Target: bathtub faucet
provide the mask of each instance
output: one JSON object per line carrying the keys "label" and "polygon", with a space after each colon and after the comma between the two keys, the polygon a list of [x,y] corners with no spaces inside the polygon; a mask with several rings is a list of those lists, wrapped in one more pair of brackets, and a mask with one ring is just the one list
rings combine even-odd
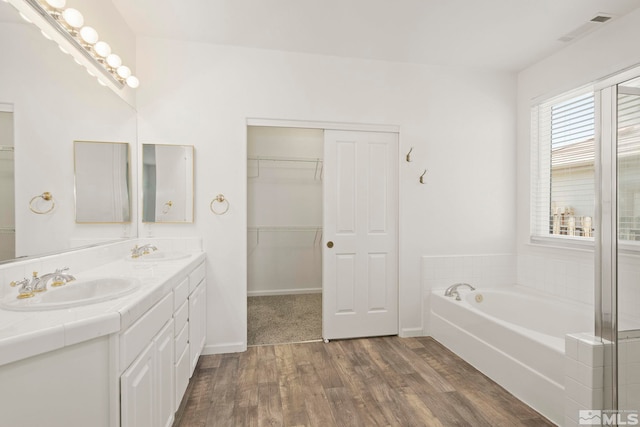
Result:
{"label": "bathtub faucet", "polygon": [[445,294],[443,294],[447,297],[455,297],[455,299],[459,301],[460,300],[460,296],[458,291],[458,287],[463,286],[469,287],[468,288],[472,291],[476,289],[468,283],[458,283],[453,285],[452,285],[445,290]]}

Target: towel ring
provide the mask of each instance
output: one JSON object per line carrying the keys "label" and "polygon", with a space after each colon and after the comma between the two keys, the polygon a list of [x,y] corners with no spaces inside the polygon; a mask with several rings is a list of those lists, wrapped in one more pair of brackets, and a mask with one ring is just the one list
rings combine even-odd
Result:
{"label": "towel ring", "polygon": [[[210,205],[210,209],[214,214],[218,215],[222,215],[226,213],[228,211],[229,207],[229,203],[225,196],[221,194],[219,194],[211,201]],[[219,211],[215,209],[214,204],[216,202],[223,204],[223,203],[227,206],[224,206],[223,210]]]}
{"label": "towel ring", "polygon": [[173,202],[170,200],[164,204],[163,207],[162,212],[163,214],[167,214],[170,210],[173,205]]}
{"label": "towel ring", "polygon": [[[41,194],[36,196],[31,199],[29,203],[29,207],[32,212],[36,214],[46,214],[50,212],[54,209],[55,205],[55,200],[50,192],[45,192]],[[39,210],[34,206],[34,202],[39,199],[49,202],[51,202],[49,209],[45,210]]]}

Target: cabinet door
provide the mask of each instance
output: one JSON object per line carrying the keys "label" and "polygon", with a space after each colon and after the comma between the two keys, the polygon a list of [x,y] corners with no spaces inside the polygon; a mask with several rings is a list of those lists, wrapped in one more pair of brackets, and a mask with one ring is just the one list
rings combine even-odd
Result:
{"label": "cabinet door", "polygon": [[204,279],[189,297],[189,340],[190,362],[190,377],[194,371],[206,339],[206,283]]}
{"label": "cabinet door", "polygon": [[156,399],[154,403],[156,415],[158,416],[158,420],[154,425],[159,426],[170,427],[173,423],[175,410],[174,373],[173,371],[175,358],[173,320],[170,320],[154,339],[155,351],[155,381],[154,386],[156,393]]}
{"label": "cabinet door", "polygon": [[154,353],[155,347],[152,342],[121,376],[121,427],[154,427]]}

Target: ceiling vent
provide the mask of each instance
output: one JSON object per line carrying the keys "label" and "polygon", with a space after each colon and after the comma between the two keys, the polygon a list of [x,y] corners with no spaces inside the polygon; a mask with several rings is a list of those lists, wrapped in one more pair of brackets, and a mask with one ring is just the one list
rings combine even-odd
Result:
{"label": "ceiling vent", "polygon": [[611,16],[599,15],[590,20],[591,22],[602,23],[603,23],[613,18]]}
{"label": "ceiling vent", "polygon": [[563,36],[557,40],[563,42],[568,42],[573,41],[584,36],[589,33],[601,27],[601,25],[609,21],[613,18],[613,15],[600,13],[584,24]]}

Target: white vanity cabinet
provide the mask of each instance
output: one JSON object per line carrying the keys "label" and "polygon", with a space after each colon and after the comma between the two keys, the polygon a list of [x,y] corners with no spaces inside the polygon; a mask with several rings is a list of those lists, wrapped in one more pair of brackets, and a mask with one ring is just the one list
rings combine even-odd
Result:
{"label": "white vanity cabinet", "polygon": [[[130,242],[113,244],[107,255],[104,248],[90,249],[83,268],[77,273],[90,277],[129,277],[137,279],[138,287],[129,294],[104,301],[55,310],[15,311],[0,309],[0,426],[25,427],[41,426],[54,427],[171,427],[175,419],[175,413],[184,397],[192,371],[204,345],[206,313],[205,288],[205,255],[194,245],[189,256],[160,262],[124,260],[122,254],[129,250]],[[29,261],[28,272],[42,265],[43,261]],[[67,258],[62,256],[55,257],[56,265],[65,265]]]}
{"label": "white vanity cabinet", "polygon": [[[128,366],[120,377],[121,413],[121,427],[170,426],[173,422],[175,410],[174,395],[174,333],[172,311],[172,294],[165,297],[124,332],[120,336],[120,354],[121,366]],[[127,363],[134,357],[133,363]],[[144,348],[138,352],[139,347]]]}
{"label": "white vanity cabinet", "polygon": [[123,371],[120,377],[120,402],[121,427],[167,427],[172,425],[174,417],[186,390],[191,374],[204,345],[205,336],[206,314],[205,268],[203,262],[185,277],[164,297],[119,336],[119,361]]}
{"label": "white vanity cabinet", "polygon": [[204,345],[206,337],[206,295],[205,266],[202,264],[190,274],[188,278],[175,288],[174,295],[175,349],[175,397],[176,407],[179,407]]}
{"label": "white vanity cabinet", "polygon": [[191,292],[189,296],[189,341],[190,363],[189,376],[191,377],[194,371],[205,342],[206,336],[206,288],[204,263],[190,275],[190,288]]}

